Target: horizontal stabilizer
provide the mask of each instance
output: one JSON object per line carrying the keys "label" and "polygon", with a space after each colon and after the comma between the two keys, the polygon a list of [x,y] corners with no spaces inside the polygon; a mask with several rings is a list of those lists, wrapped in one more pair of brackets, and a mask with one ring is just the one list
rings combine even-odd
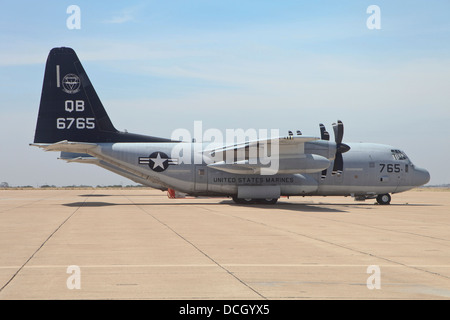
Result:
{"label": "horizontal stabilizer", "polygon": [[30,144],[30,146],[35,146],[43,149],[46,151],[59,151],[63,152],[84,153],[88,153],[87,151],[93,149],[97,147],[97,144],[93,143],[77,142],[71,142],[66,140],[51,144],[42,144],[38,143]]}
{"label": "horizontal stabilizer", "polygon": [[61,152],[61,154],[59,158],[60,160],[64,160],[69,163],[74,163],[72,162],[79,163],[94,164],[98,165],[100,161],[99,159],[88,154],[76,153],[65,152]]}

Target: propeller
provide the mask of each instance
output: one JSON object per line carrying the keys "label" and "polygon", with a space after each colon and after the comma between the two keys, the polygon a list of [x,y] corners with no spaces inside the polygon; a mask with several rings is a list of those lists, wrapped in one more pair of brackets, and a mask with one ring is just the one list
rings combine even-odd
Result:
{"label": "propeller", "polygon": [[342,142],[343,138],[344,128],[342,121],[338,120],[337,123],[333,123],[333,128],[335,137],[336,147],[336,153],[332,174],[341,174],[343,171],[343,160],[342,153],[344,153],[350,150],[350,147]]}
{"label": "propeller", "polygon": [[[324,124],[320,123],[319,125],[321,134],[321,139],[324,140],[329,141],[330,136],[328,132],[327,132],[325,127]],[[327,169],[324,169],[322,172],[321,176],[321,180],[324,180],[326,177],[327,173]]]}
{"label": "propeller", "polygon": [[[337,174],[341,174],[343,171],[343,159],[342,154],[350,150],[350,147],[342,142],[343,138],[344,129],[342,121],[338,120],[337,123],[333,123],[333,127],[336,145],[336,153],[332,173],[333,175]],[[321,123],[319,124],[321,135],[321,139],[324,140],[329,141],[330,137],[329,133],[326,130],[325,126]],[[325,179],[327,174],[327,169],[322,171],[321,180]]]}
{"label": "propeller", "polygon": [[330,137],[328,132],[326,130],[325,126],[321,123],[319,124],[321,135],[321,139],[324,140],[328,141]]}

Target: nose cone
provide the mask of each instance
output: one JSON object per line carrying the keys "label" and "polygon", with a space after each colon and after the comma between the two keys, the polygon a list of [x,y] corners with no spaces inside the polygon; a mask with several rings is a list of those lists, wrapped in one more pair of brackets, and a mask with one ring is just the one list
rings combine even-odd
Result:
{"label": "nose cone", "polygon": [[422,168],[415,168],[413,180],[413,185],[417,186],[421,186],[429,182],[430,178],[430,175],[428,171]]}

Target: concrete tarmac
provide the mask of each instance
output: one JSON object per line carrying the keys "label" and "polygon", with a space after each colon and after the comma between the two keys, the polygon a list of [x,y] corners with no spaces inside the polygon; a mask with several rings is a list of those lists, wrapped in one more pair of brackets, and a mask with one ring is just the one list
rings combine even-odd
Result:
{"label": "concrete tarmac", "polygon": [[301,197],[283,198],[275,205],[236,205],[228,198],[198,198],[168,199],[164,192],[141,188],[137,189],[31,190],[0,190],[0,299],[450,299],[450,192],[446,190],[434,191],[423,189],[393,195],[390,206],[374,205],[374,200],[355,202],[352,198],[334,197]]}

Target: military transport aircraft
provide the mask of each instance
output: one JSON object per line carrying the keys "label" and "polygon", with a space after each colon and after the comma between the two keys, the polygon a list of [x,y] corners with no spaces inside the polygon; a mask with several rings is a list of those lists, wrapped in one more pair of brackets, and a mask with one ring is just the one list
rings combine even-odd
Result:
{"label": "military transport aircraft", "polygon": [[[390,204],[391,194],[398,193],[426,184],[430,178],[428,171],[415,166],[402,150],[386,145],[367,143],[343,143],[343,124],[340,120],[333,124],[334,141],[330,141],[330,135],[323,124],[319,125],[320,137],[303,136],[300,131],[295,135],[290,131],[286,137],[273,137],[239,142],[212,148],[204,142],[182,141],[116,131],[74,50],[70,48],[53,48],[49,54],[46,65],[41,100],[33,145],[48,151],[61,151],[61,159],[68,162],[87,163],[96,165],[144,185],[169,192],[173,196],[175,191],[193,196],[229,196],[237,203],[262,203],[273,204],[282,196],[353,196],[355,200],[376,199],[379,204]],[[270,147],[270,162],[267,161]]]}

